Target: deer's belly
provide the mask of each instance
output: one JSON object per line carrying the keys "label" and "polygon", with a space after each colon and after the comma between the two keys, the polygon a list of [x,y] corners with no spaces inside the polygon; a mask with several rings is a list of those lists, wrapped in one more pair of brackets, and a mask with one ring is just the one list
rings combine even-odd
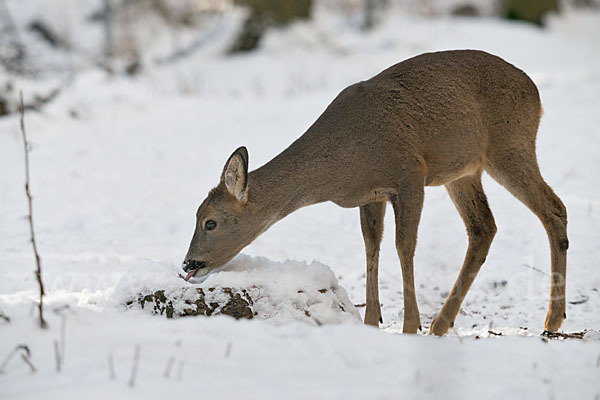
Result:
{"label": "deer's belly", "polygon": [[343,197],[339,197],[330,200],[340,207],[347,208],[353,208],[375,202],[382,202],[389,201],[390,195],[394,193],[396,189],[390,188],[382,188],[378,189],[373,189],[365,191],[358,190],[351,194]]}
{"label": "deer's belly", "polygon": [[463,159],[444,162],[428,162],[427,176],[425,182],[425,186],[438,186],[446,184],[462,177],[475,174],[483,169],[483,157],[474,157],[470,159]]}

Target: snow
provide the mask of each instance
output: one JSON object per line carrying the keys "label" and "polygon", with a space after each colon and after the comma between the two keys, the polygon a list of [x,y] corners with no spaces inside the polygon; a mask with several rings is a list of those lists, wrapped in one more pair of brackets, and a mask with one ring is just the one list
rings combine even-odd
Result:
{"label": "snow", "polygon": [[[41,113],[27,112],[35,223],[47,292],[48,332],[36,328],[34,304],[36,289],[23,186],[23,156],[17,115],[0,119],[0,307],[12,321],[0,321],[0,362],[20,342],[29,345],[37,372],[33,375],[19,356],[13,358],[0,376],[0,398],[157,398],[168,396],[271,398],[594,398],[600,396],[600,268],[600,181],[598,151],[600,147],[600,45],[600,13],[571,11],[548,19],[548,29],[487,18],[425,18],[396,11],[386,14],[377,28],[363,34],[332,12],[317,12],[314,21],[271,32],[259,52],[226,58],[210,45],[176,64],[151,64],[136,78],[109,75],[78,59],[81,69]],[[228,155],[241,144],[249,148],[251,169],[264,164],[301,134],[345,85],[368,78],[397,61],[423,52],[452,48],[479,48],[498,55],[526,71],[538,85],[545,110],[538,138],[538,157],[542,174],[566,204],[569,214],[569,248],[565,332],[589,330],[584,340],[541,340],[549,292],[549,251],[546,234],[536,217],[488,176],[483,182],[499,230],[486,261],[464,303],[453,329],[444,337],[400,335],[403,315],[401,276],[393,239],[393,212],[388,208],[380,266],[380,292],[384,325],[378,330],[357,323],[353,312],[338,312],[333,305],[365,303],[364,252],[357,211],[326,203],[302,209],[273,226],[224,269],[193,285],[225,287],[263,286],[268,294],[258,306],[260,318],[236,321],[226,316],[168,319],[125,306],[126,299],[144,290],[177,289],[184,282],[176,277],[194,228],[194,211],[217,180]],[[427,188],[415,263],[416,288],[423,326],[428,327],[447,295],[462,263],[467,241],[462,222],[443,188]],[[55,372],[54,340],[60,340],[63,317],[66,322],[65,358],[61,373]],[[30,91],[57,78],[49,77],[40,82],[18,79],[14,86]],[[135,387],[128,387],[136,344],[141,350]],[[325,322],[320,326],[302,312],[307,308]],[[107,358],[112,357],[117,379],[110,380]],[[170,378],[163,377],[173,356]],[[322,297],[318,289],[336,288]]]}
{"label": "snow", "polygon": [[194,300],[198,288],[202,289],[206,296],[206,305],[213,301],[223,305],[230,297],[223,293],[223,289],[231,289],[235,292],[245,290],[253,302],[252,307],[256,318],[268,320],[273,323],[280,324],[296,321],[305,321],[310,323],[323,324],[361,322],[360,315],[348,298],[346,291],[341,287],[330,268],[318,262],[307,263],[290,261],[275,262],[263,257],[254,257],[239,255],[234,260],[210,274],[199,279],[192,278],[191,282],[201,284],[190,285],[177,276],[180,270],[169,268],[160,263],[148,263],[142,278],[136,278],[133,268],[123,277],[109,303],[118,308],[137,298],[139,293],[148,294],[162,289],[167,299],[172,299],[175,311],[179,311],[186,307],[185,300]]}
{"label": "snow", "polygon": [[[71,309],[67,321],[65,369],[60,373],[55,373],[52,340],[59,337],[60,318],[50,312],[51,331],[45,333],[32,328],[30,319],[16,316],[13,329],[28,330],[27,340],[40,342],[33,350],[38,373],[30,375],[21,360],[15,358],[9,366],[9,372],[1,378],[3,398],[64,398],[68,395],[81,398],[153,398],[189,396],[231,398],[350,398],[529,398],[547,397],[564,398],[592,398],[598,389],[597,368],[597,343],[563,342],[546,342],[534,337],[493,338],[477,340],[446,337],[389,335],[374,329],[353,325],[325,325],[321,327],[295,323],[276,327],[255,321],[236,321],[227,317],[164,319],[140,314],[108,313],[93,314]],[[129,386],[135,344],[140,344],[139,368],[134,387]],[[109,378],[108,359],[112,355],[116,379]],[[171,356],[175,358],[169,378],[164,377]]]}

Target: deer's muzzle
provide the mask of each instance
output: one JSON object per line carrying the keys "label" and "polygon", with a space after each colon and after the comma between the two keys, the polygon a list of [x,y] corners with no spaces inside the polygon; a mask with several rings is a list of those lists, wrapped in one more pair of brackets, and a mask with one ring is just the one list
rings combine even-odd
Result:
{"label": "deer's muzzle", "polygon": [[199,269],[206,268],[206,266],[205,262],[201,261],[191,260],[186,260],[183,265],[183,270],[188,273],[184,279],[186,281],[187,281],[196,274]]}

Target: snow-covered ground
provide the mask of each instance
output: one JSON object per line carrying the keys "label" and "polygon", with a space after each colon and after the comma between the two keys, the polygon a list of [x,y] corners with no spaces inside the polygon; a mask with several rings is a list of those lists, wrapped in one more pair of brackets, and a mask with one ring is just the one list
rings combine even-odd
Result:
{"label": "snow-covered ground", "polygon": [[[269,34],[260,52],[226,58],[210,47],[179,63],[151,67],[132,80],[86,67],[41,113],[28,112],[25,120],[31,144],[31,170],[37,240],[42,258],[49,331],[37,329],[34,306],[36,291],[23,185],[23,152],[17,115],[0,119],[0,308],[12,321],[0,321],[0,364],[17,344],[28,344],[37,372],[32,375],[20,356],[13,357],[0,376],[0,398],[153,398],[188,395],[254,398],[596,398],[600,397],[600,233],[600,42],[600,14],[587,11],[550,18],[547,29],[492,19],[422,18],[393,12],[369,33],[358,32],[328,13],[317,13],[314,21]],[[238,285],[256,279],[279,290],[264,318],[239,321],[226,317],[167,319],[125,307],[122,300],[154,284],[158,290],[177,274],[193,231],[195,209],[218,180],[224,161],[240,144],[249,148],[251,169],[261,166],[304,132],[343,87],[369,77],[392,64],[419,53],[450,48],[478,48],[494,53],[525,70],[538,85],[545,111],[538,138],[538,156],[542,173],[568,207],[570,242],[567,285],[568,318],[563,325],[564,332],[591,330],[584,341],[544,341],[540,338],[549,295],[549,251],[546,234],[534,215],[487,176],[484,184],[499,230],[486,262],[469,293],[452,330],[446,337],[400,335],[403,313],[401,276],[393,239],[393,213],[388,209],[379,274],[384,325],[378,330],[353,323],[317,325],[311,318],[300,323],[284,305],[303,287],[334,286],[355,305],[365,302],[364,252],[357,211],[325,203],[303,209],[282,220],[243,251],[247,256],[234,261],[234,266],[209,278],[223,286],[229,278]],[[462,222],[443,188],[427,188],[415,264],[415,276],[422,323],[427,328],[443,302],[460,268],[467,241]],[[60,340],[62,320],[65,324],[64,364],[60,373],[55,372],[54,340]],[[128,387],[136,345],[139,349],[139,367],[134,387]],[[40,84],[18,79],[17,85],[26,89]],[[244,270],[244,262],[261,273],[257,277]],[[115,380],[109,374],[109,358],[114,366]],[[323,322],[339,322],[334,314]],[[489,329],[504,335],[490,337]]]}

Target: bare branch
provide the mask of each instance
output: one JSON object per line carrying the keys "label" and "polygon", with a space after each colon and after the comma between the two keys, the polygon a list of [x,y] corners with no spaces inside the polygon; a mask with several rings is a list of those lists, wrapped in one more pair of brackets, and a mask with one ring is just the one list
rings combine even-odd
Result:
{"label": "bare branch", "polygon": [[224,356],[227,358],[230,356],[232,348],[233,343],[230,340],[227,344]]}
{"label": "bare branch", "polygon": [[65,365],[64,364],[65,355],[66,335],[66,315],[62,314],[61,326],[60,339],[60,356],[61,364]]}
{"label": "bare branch", "polygon": [[579,332],[568,333],[558,332],[552,332],[545,330],[544,330],[541,335],[543,337],[550,339],[583,339],[585,335],[588,331],[586,330]]}
{"label": "bare branch", "polygon": [[6,322],[10,322],[10,318],[6,315],[2,309],[0,307],[0,319],[2,319],[6,321]]}
{"label": "bare branch", "polygon": [[40,298],[39,299],[39,320],[41,328],[46,328],[47,324],[43,317],[43,297],[45,293],[44,287],[41,276],[41,260],[37,248],[34,231],[32,204],[32,197],[30,191],[29,157],[28,154],[29,151],[24,122],[24,115],[23,94],[21,90],[20,95],[20,112],[21,116],[20,123],[24,147],[25,159],[25,189],[28,201],[28,207],[29,213],[28,217],[30,229],[31,239],[35,257],[37,269],[35,271],[35,275],[39,285]]}
{"label": "bare branch", "polygon": [[133,361],[131,374],[129,382],[129,387],[134,387],[137,374],[138,366],[139,362],[140,346],[136,344],[134,352],[134,357]]}
{"label": "bare branch", "polygon": [[167,380],[170,376],[171,370],[173,365],[175,361],[175,357],[173,356],[171,356],[168,360],[166,368],[164,374],[164,376]]}
{"label": "bare branch", "polygon": [[525,267],[537,272],[542,275],[544,275],[548,277],[550,277],[550,275],[543,271],[533,266],[531,266],[527,264],[521,264]]}
{"label": "bare branch", "polygon": [[19,349],[18,345],[16,348],[11,351],[0,365],[0,374],[1,374],[5,373],[4,369],[9,362],[16,353],[17,353]]}
{"label": "bare branch", "polygon": [[15,347],[7,356],[0,365],[0,374],[1,374],[5,373],[4,369],[8,364],[10,361],[18,352],[22,350],[23,351],[22,355],[25,359],[26,356],[28,360],[25,360],[32,369],[32,372],[35,372],[35,368],[31,365],[31,363],[28,359],[29,356],[31,355],[30,350],[28,346],[23,344],[20,344]]}
{"label": "bare branch", "polygon": [[59,344],[57,340],[54,340],[55,359],[56,365],[56,371],[59,372],[61,371],[61,357],[60,353]]}
{"label": "bare branch", "polygon": [[32,373],[35,373],[37,370],[30,360],[27,354],[21,353],[21,356],[23,360],[30,368]]}

